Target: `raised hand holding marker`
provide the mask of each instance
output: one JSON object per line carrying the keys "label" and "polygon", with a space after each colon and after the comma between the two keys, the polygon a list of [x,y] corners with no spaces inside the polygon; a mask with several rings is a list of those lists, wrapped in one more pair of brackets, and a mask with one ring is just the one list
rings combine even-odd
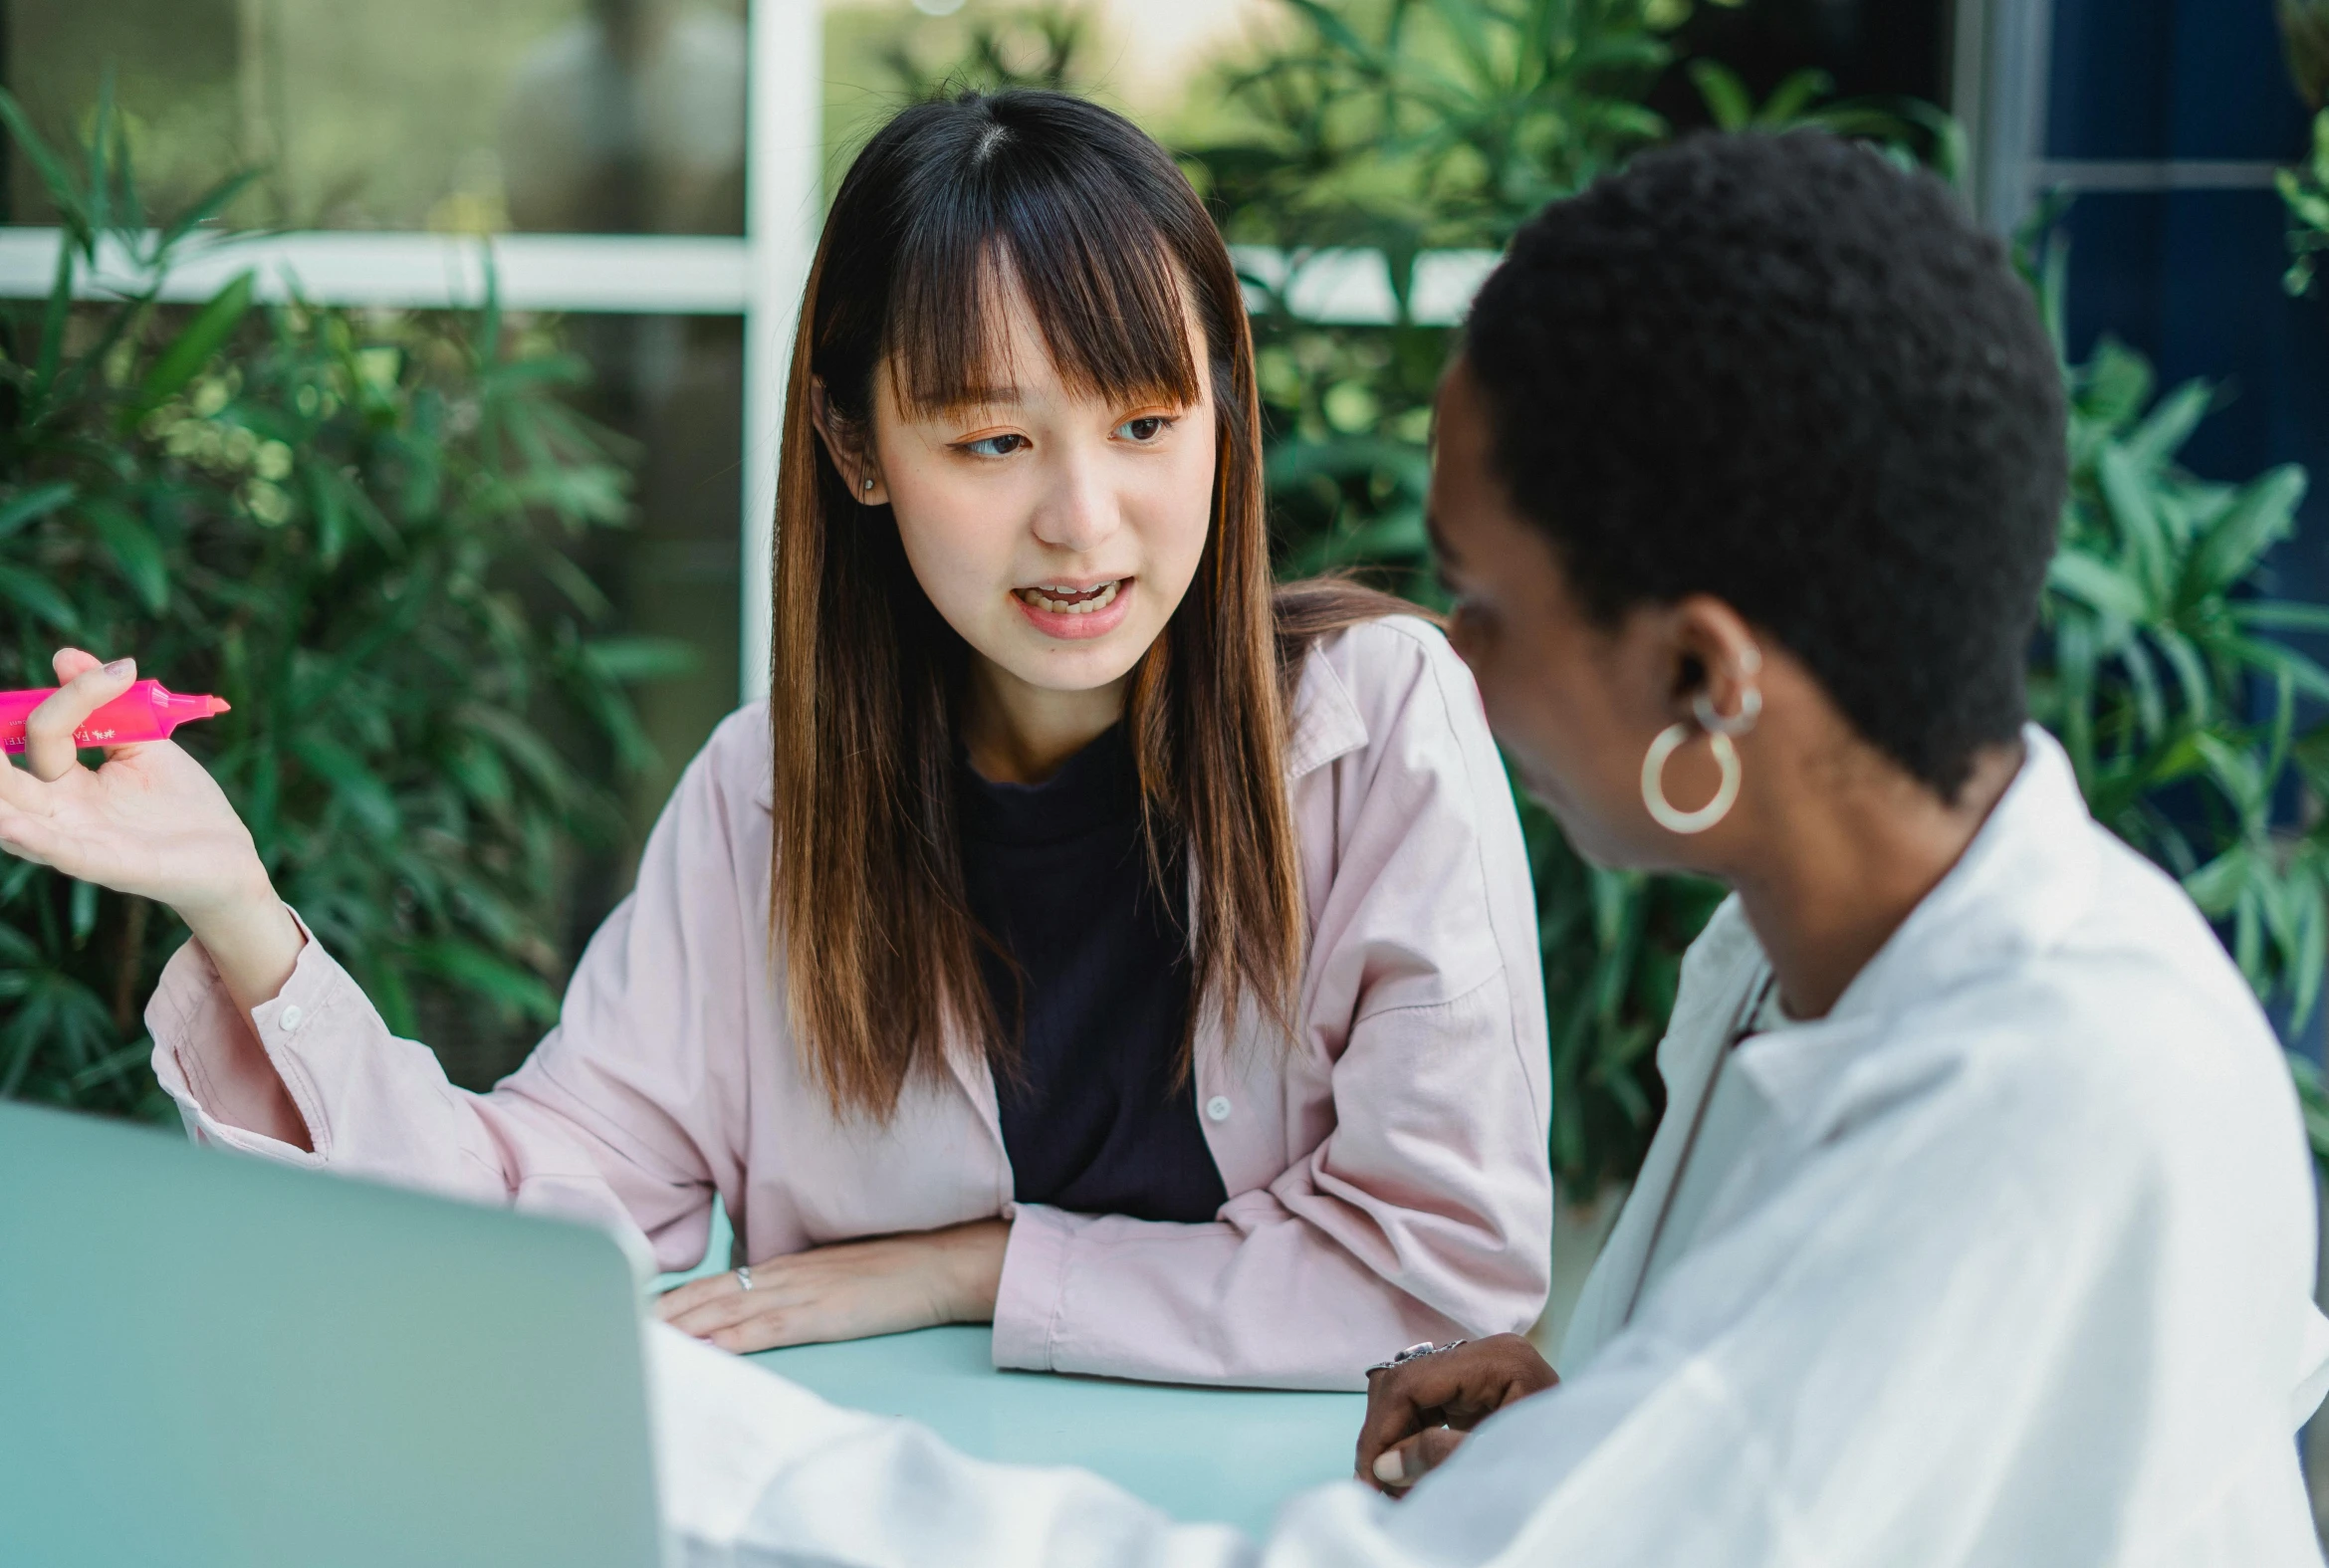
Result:
{"label": "raised hand holding marker", "polygon": [[[179,724],[230,711],[228,702],[211,695],[172,695],[157,680],[143,679],[132,684],[125,693],[94,711],[74,735],[76,748],[94,748],[166,740]],[[0,751],[20,756],[26,748],[26,722],[31,713],[56,692],[57,688],[0,692]]]}

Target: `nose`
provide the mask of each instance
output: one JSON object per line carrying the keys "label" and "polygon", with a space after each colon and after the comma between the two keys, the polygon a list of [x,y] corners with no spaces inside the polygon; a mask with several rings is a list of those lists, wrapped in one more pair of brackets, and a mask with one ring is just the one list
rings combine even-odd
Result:
{"label": "nose", "polygon": [[1060,455],[1052,480],[1038,503],[1033,522],[1033,533],[1045,545],[1069,554],[1087,554],[1102,545],[1122,526],[1122,510],[1117,496],[1105,481],[1104,466],[1094,455],[1070,451]]}

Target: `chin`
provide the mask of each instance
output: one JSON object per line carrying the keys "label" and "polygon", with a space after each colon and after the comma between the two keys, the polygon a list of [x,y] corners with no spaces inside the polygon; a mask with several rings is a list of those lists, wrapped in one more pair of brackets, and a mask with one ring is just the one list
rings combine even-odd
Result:
{"label": "chin", "polygon": [[1557,784],[1549,772],[1509,745],[1506,752],[1514,779],[1527,797],[1553,815],[1562,825],[1564,832],[1571,832],[1571,814],[1566,793]]}
{"label": "chin", "polygon": [[1067,693],[1094,690],[1120,682],[1135,668],[1152,640],[1135,642],[1131,636],[1111,635],[1095,643],[1063,649],[1057,643],[1047,647],[1011,649],[1013,657],[994,661],[1031,687]]}
{"label": "chin", "polygon": [[1512,767],[1522,791],[1554,818],[1571,849],[1592,866],[1605,870],[1643,869],[1643,859],[1606,830],[1597,819],[1577,807],[1573,796],[1555,782],[1549,772],[1514,755]]}
{"label": "chin", "polygon": [[1631,870],[1639,868],[1620,846],[1599,831],[1594,823],[1578,820],[1573,813],[1538,794],[1533,796],[1554,818],[1571,850],[1595,869],[1611,871]]}

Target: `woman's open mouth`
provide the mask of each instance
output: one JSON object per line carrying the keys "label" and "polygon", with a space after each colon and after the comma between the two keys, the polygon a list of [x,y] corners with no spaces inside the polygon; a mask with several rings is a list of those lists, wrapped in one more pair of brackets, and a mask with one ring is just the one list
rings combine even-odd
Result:
{"label": "woman's open mouth", "polygon": [[1021,598],[1035,607],[1054,613],[1087,614],[1103,608],[1115,598],[1123,579],[1112,579],[1094,586],[1081,588],[1056,584],[1042,584],[1015,590]]}
{"label": "woman's open mouth", "polygon": [[1050,636],[1070,641],[1104,635],[1124,619],[1127,597],[1135,579],[1126,577],[1084,583],[1062,582],[1039,583],[1014,589],[1012,597],[1036,628]]}

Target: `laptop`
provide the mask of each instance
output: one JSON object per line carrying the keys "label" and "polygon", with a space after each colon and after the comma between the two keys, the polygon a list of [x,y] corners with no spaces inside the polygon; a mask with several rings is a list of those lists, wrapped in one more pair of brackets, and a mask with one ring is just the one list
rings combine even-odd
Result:
{"label": "laptop", "polygon": [[649,1568],[662,1561],[642,1366],[640,1294],[622,1248],[604,1233],[193,1147],[174,1133],[0,1102],[0,1564],[19,1568]]}

